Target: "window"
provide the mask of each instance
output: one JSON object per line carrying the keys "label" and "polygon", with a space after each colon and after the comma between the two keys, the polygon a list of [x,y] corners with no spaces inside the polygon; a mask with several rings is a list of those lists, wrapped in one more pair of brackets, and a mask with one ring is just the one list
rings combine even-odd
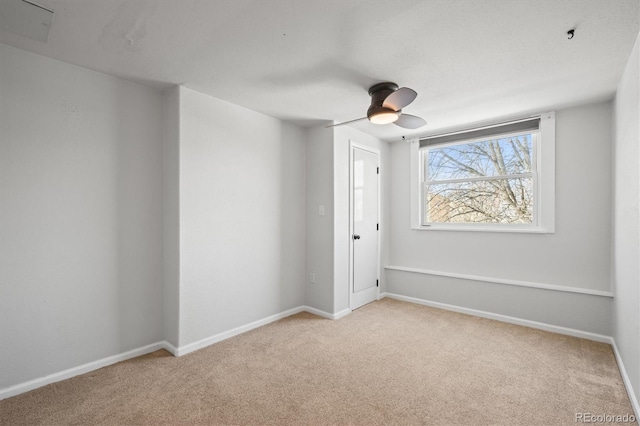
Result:
{"label": "window", "polygon": [[555,126],[553,112],[538,117],[442,135],[423,138],[412,143],[412,169],[418,169],[413,175],[413,228],[418,229],[480,230],[489,231],[542,232],[553,232]]}

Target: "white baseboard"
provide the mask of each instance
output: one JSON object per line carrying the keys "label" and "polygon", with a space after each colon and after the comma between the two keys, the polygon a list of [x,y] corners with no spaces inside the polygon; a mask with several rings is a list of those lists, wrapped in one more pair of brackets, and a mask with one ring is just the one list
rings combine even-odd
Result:
{"label": "white baseboard", "polygon": [[610,336],[602,335],[569,328],[503,315],[452,305],[390,293],[380,293],[379,300],[385,297],[408,302],[475,316],[528,327],[561,334],[609,344],[611,345],[628,395],[635,414],[636,419],[640,418],[640,406],[627,373],[621,356],[614,338]]}
{"label": "white baseboard", "polygon": [[345,316],[352,312],[350,309],[345,309],[334,314],[328,313],[328,312],[311,307],[307,306],[302,306],[303,310],[307,312],[327,319],[336,320]]}
{"label": "white baseboard", "polygon": [[305,307],[299,307],[293,308],[250,323],[215,335],[186,345],[175,348],[175,352],[171,352],[176,356],[181,356],[203,348],[237,335],[241,334],[254,329],[298,313],[304,311]]}
{"label": "white baseboard", "polygon": [[346,309],[337,313],[333,314],[307,306],[299,306],[245,325],[223,332],[187,345],[177,347],[166,341],[157,342],[119,354],[108,357],[39,378],[5,388],[0,389],[0,400],[21,394],[40,387],[86,373],[123,361],[150,353],[163,348],[175,356],[181,356],[259,327],[304,311],[329,319],[336,320],[350,313],[351,309]]}
{"label": "white baseboard", "polygon": [[172,346],[165,341],[154,343],[122,353],[104,358],[42,377],[38,378],[2,389],[0,389],[0,400],[2,400],[46,385],[64,380],[102,368],[123,361],[150,353],[167,347],[166,345]]}
{"label": "white baseboard", "polygon": [[169,347],[164,348],[176,356],[181,356],[216,343],[229,338],[287,317],[304,311],[332,320],[336,320],[345,316],[352,312],[348,309],[333,314],[308,306],[300,306],[268,317],[218,334],[198,341],[184,346],[181,346],[177,348],[165,342]]}
{"label": "white baseboard", "polygon": [[[0,400],[21,394],[40,387],[67,379],[162,349],[166,350],[175,356],[183,355],[289,316],[305,311],[327,319],[336,320],[352,313],[349,308],[333,314],[308,306],[300,306],[216,335],[182,347],[177,347],[166,341],[162,341],[154,343],[119,354],[108,357],[2,389],[0,389]],[[582,331],[478,310],[390,293],[380,293],[378,299],[389,298],[456,312],[543,330],[611,344],[628,394],[637,419],[640,418],[640,407],[615,341],[612,337]]]}
{"label": "white baseboard", "polygon": [[620,353],[614,338],[611,338],[610,343],[613,349],[614,353],[620,372],[635,414],[636,419],[640,419],[640,405],[634,391],[630,380],[625,367]]}
{"label": "white baseboard", "polygon": [[307,306],[302,307],[306,313],[307,312],[327,319],[333,319],[333,314],[331,314],[325,311],[311,307]]}
{"label": "white baseboard", "polygon": [[549,324],[510,316],[504,315],[453,305],[390,293],[382,293],[383,297],[387,297],[395,299],[446,310],[475,316],[499,321],[528,327],[570,336],[577,337],[604,343],[611,343],[611,337],[604,335]]}
{"label": "white baseboard", "polygon": [[166,350],[170,353],[175,356],[177,356],[178,348],[172,344],[166,341],[162,341],[164,342],[161,342],[162,346],[162,348]]}
{"label": "white baseboard", "polygon": [[351,309],[347,308],[332,315],[332,319],[336,320],[341,318],[351,313],[352,311]]}

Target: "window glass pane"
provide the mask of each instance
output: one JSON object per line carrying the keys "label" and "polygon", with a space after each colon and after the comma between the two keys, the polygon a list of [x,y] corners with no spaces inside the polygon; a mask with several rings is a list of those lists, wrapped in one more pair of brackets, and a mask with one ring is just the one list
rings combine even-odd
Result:
{"label": "window glass pane", "polygon": [[445,180],[476,177],[502,176],[515,174],[528,173],[532,171],[532,134],[522,134],[503,138],[450,146],[429,148],[426,156],[428,160],[426,175],[428,180]]}
{"label": "window glass pane", "polygon": [[520,224],[533,224],[533,178],[498,179],[468,182],[461,182],[425,185],[425,221],[433,223],[487,223]]}

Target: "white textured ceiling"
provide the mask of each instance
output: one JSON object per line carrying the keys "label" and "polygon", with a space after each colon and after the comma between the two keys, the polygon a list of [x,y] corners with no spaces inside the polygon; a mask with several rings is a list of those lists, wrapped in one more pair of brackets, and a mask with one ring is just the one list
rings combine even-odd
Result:
{"label": "white textured ceiling", "polygon": [[[353,126],[387,140],[428,133],[462,124],[553,109],[594,100],[611,99],[639,31],[640,0],[167,0],[34,0],[55,12],[47,43],[0,30],[0,42],[74,64],[161,88],[175,83],[278,118],[308,125],[330,120],[345,121],[364,116],[369,103],[368,86],[385,80],[416,89],[419,97],[403,111],[426,118],[430,124],[414,132],[393,125],[377,126],[365,121]],[[573,40],[567,40],[567,30],[576,28]]]}

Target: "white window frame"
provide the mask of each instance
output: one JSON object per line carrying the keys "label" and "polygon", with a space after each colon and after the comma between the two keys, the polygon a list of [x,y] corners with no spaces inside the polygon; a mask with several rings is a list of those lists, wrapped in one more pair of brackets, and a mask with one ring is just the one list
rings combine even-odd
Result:
{"label": "white window frame", "polygon": [[[423,166],[422,155],[418,138],[411,141],[410,157],[411,165],[410,171],[411,177],[411,228],[415,230],[436,231],[508,232],[531,233],[555,233],[555,112],[550,112],[527,118],[540,117],[539,130],[533,141],[533,148],[536,152],[535,169],[532,173],[534,188],[534,207],[532,224],[489,224],[467,223],[422,223],[424,206],[422,202],[423,192],[423,174],[425,170]],[[494,123],[474,126],[475,128],[449,132],[447,134],[461,133],[460,139],[437,146],[442,147],[460,144],[466,144],[489,139],[490,137],[471,139],[463,137],[465,132],[498,125]],[[499,179],[506,178],[500,175]]]}

